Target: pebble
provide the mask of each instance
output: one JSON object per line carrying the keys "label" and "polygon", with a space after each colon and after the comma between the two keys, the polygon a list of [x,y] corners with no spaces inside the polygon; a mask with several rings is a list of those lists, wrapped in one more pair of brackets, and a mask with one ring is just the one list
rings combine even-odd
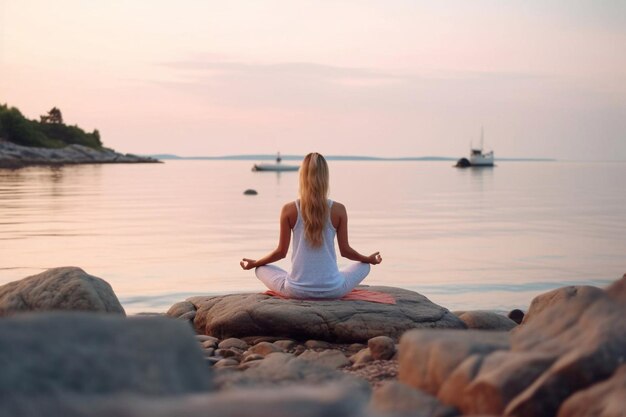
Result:
{"label": "pebble", "polygon": [[353,343],[347,347],[347,351],[351,353],[356,353],[367,347],[366,345],[359,343]]}
{"label": "pebble", "polygon": [[233,349],[218,349],[215,351],[215,355],[220,356],[224,358],[230,358],[234,359],[238,361],[240,360],[242,355],[241,353],[237,352]]}
{"label": "pebble", "polygon": [[221,349],[237,348],[242,350],[244,351],[248,349],[249,347],[248,343],[240,339],[236,338],[229,338],[222,341],[217,345]]}
{"label": "pebble", "polygon": [[206,348],[208,349],[203,349],[205,358],[206,357],[209,357],[214,356],[215,350],[214,348]]}
{"label": "pebble", "polygon": [[215,337],[206,335],[195,335],[196,339],[201,343],[208,341],[214,341],[215,343],[219,342],[219,339]]}
{"label": "pebble", "polygon": [[368,340],[368,346],[372,359],[377,360],[388,360],[392,358],[396,352],[394,340],[392,338],[385,336],[378,336]]}
{"label": "pebble", "polygon": [[239,362],[231,358],[226,358],[218,361],[213,365],[217,368],[234,367],[239,365]]}
{"label": "pebble", "polygon": [[279,340],[272,343],[276,346],[284,350],[284,351],[288,351],[293,349],[295,348],[297,344],[295,341],[291,340]]}
{"label": "pebble", "polygon": [[385,381],[398,378],[398,361],[374,361],[372,362],[365,363],[356,368],[354,367],[343,368],[342,371],[349,374],[365,379],[374,387],[380,386]]}
{"label": "pebble", "polygon": [[211,357],[205,357],[205,359],[209,365],[213,365],[223,359],[213,356]]}
{"label": "pebble", "polygon": [[207,341],[203,341],[202,344],[203,348],[207,349],[210,348],[217,348],[218,344],[218,341],[216,340],[205,340]]}
{"label": "pebble", "polygon": [[262,358],[261,360],[253,360],[241,363],[238,367],[238,369],[243,370],[249,369],[252,368],[259,366],[262,362]]}
{"label": "pebble", "polygon": [[263,357],[271,353],[278,352],[282,352],[284,350],[274,344],[267,342],[261,342],[248,349],[250,353],[262,355]]}
{"label": "pebble", "polygon": [[267,342],[271,343],[284,338],[273,336],[257,336],[253,337],[246,337],[241,340],[247,341],[246,342],[250,345],[255,345],[262,342]]}
{"label": "pebble", "polygon": [[339,350],[336,349],[326,350],[319,352],[311,350],[307,350],[298,357],[301,359],[313,362],[321,366],[332,369],[337,369],[351,364],[350,360]]}
{"label": "pebble", "polygon": [[306,348],[311,349],[329,349],[333,346],[329,343],[324,341],[314,340],[309,340],[305,342],[305,344]]}
{"label": "pebble", "polygon": [[354,366],[358,366],[372,361],[373,359],[369,348],[366,348],[353,355],[349,358],[351,362],[353,362]]}
{"label": "pebble", "polygon": [[251,362],[249,361],[263,360],[264,358],[265,357],[259,354],[254,354],[254,353],[245,356],[242,361],[242,363]]}

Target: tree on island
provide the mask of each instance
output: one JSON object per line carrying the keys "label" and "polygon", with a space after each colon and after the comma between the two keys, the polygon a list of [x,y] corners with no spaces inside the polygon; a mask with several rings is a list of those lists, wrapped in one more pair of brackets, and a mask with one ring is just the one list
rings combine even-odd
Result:
{"label": "tree on island", "polygon": [[61,110],[55,107],[54,107],[47,113],[49,114],[40,116],[40,119],[41,123],[59,124],[63,124],[63,120]]}
{"label": "tree on island", "polygon": [[62,113],[57,107],[53,107],[47,114],[40,116],[40,121],[27,119],[17,108],[0,103],[0,138],[24,146],[55,148],[61,148],[69,145],[76,144],[96,149],[102,149],[102,145],[100,132],[96,129],[90,134],[76,125],[66,125],[63,121]]}

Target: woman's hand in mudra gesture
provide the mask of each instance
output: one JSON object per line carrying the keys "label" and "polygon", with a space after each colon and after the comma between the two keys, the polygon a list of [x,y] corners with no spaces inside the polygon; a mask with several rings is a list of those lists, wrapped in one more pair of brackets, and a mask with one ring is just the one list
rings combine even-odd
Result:
{"label": "woman's hand in mudra gesture", "polygon": [[376,265],[381,263],[382,261],[382,257],[380,256],[380,252],[375,252],[375,253],[369,256],[368,258],[368,262],[373,265]]}
{"label": "woman's hand in mudra gesture", "polygon": [[252,269],[256,267],[256,261],[251,259],[245,258],[243,258],[241,262],[240,260],[240,265],[244,270],[248,270]]}

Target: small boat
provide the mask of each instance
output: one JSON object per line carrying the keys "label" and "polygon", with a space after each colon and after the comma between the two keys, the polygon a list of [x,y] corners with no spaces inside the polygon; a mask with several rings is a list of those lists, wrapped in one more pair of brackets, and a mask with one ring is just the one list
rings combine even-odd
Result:
{"label": "small boat", "polygon": [[480,148],[474,148],[472,145],[470,148],[470,154],[469,159],[465,158],[462,158],[457,162],[456,167],[464,168],[467,167],[494,167],[494,159],[495,159],[493,150],[486,152],[483,151],[483,145],[484,133],[481,127],[481,143]]}
{"label": "small boat", "polygon": [[273,171],[277,172],[290,171],[295,171],[299,170],[299,166],[292,165],[274,164],[254,164],[252,170],[255,171]]}
{"label": "small boat", "polygon": [[266,163],[254,164],[251,171],[271,171],[276,172],[295,171],[299,170],[299,166],[295,165],[285,165],[281,163],[282,159],[279,152],[276,158],[276,164]]}

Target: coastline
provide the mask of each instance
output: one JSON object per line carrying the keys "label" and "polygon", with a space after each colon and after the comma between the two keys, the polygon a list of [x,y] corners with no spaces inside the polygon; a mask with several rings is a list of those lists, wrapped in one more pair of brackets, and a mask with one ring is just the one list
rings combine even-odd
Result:
{"label": "coastline", "polygon": [[89,164],[130,163],[163,163],[159,160],[151,157],[146,157],[129,154],[124,154],[105,148],[98,150],[81,145],[75,144],[69,145],[63,148],[52,148],[30,147],[18,145],[0,138],[0,169],[19,169],[31,166],[61,166],[66,165]]}

